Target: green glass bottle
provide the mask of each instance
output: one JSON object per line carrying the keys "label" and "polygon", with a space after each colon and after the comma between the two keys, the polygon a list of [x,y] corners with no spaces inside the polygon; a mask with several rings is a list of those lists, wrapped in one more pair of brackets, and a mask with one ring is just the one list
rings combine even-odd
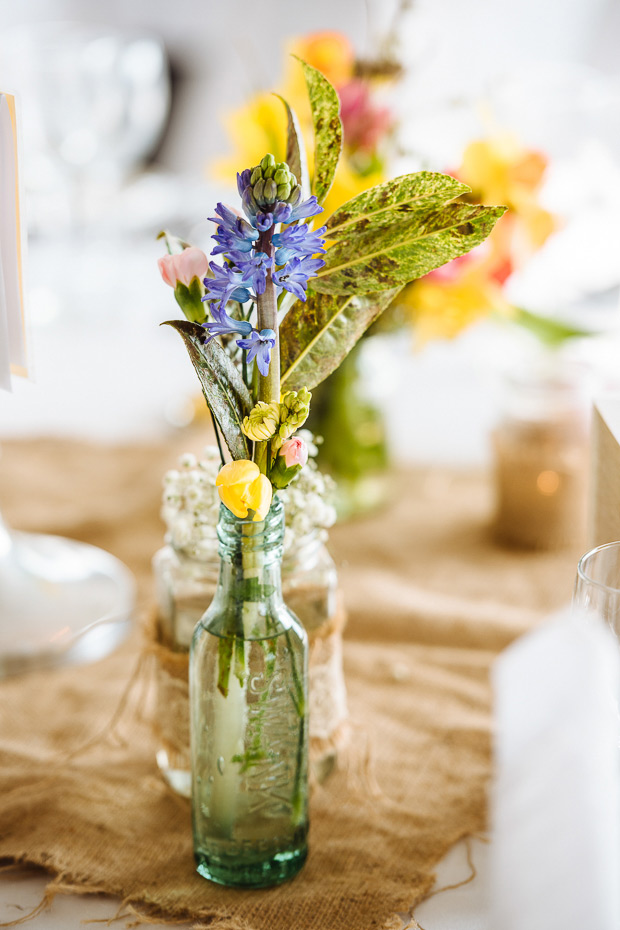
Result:
{"label": "green glass bottle", "polygon": [[190,697],[194,852],[199,874],[220,884],[241,887],[264,887],[281,883],[298,873],[307,855],[308,813],[308,756],[307,637],[302,625],[282,601],[280,573],[284,527],[284,508],[276,498],[264,522],[237,518],[222,504],[218,529],[221,564],[218,585],[214,600],[194,630],[190,660]]}

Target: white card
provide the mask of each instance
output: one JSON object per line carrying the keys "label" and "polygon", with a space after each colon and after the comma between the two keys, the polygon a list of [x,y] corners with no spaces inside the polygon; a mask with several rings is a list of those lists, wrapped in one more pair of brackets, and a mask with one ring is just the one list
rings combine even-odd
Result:
{"label": "white card", "polygon": [[620,927],[620,768],[618,701],[620,690],[620,663],[618,645],[609,629],[598,618],[566,614],[518,640],[499,657],[493,669],[496,722],[495,759],[496,772],[492,800],[493,836],[491,850],[492,874],[491,926],[496,930],[565,930],[572,928],[616,930]]}
{"label": "white card", "polygon": [[0,343],[0,387],[11,391],[11,373],[27,376],[26,339],[25,334],[24,288],[22,272],[24,245],[23,228],[20,213],[20,187],[15,99],[12,95],[0,93]]}

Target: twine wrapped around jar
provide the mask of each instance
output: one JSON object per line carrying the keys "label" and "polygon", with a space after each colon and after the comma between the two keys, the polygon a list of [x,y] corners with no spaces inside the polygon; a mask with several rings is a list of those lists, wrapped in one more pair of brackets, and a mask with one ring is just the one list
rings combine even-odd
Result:
{"label": "twine wrapped around jar", "polygon": [[[342,661],[342,635],[346,622],[346,612],[339,597],[336,609],[320,626],[308,631],[309,648],[310,742],[311,777],[319,783],[325,779],[336,763],[338,754],[345,749],[349,738],[348,713]],[[153,722],[153,728],[159,742],[158,762],[172,788],[180,794],[190,796],[189,713],[189,653],[172,650],[164,641],[156,609],[144,629],[144,653],[154,660],[157,690],[157,704]]]}

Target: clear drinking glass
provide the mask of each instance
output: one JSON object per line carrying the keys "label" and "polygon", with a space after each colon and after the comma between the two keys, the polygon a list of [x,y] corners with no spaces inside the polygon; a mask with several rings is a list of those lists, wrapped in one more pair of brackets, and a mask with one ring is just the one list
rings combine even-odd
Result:
{"label": "clear drinking glass", "polygon": [[616,635],[620,638],[620,541],[614,541],[595,548],[585,554],[579,561],[573,597],[573,604],[579,607],[596,613],[608,624]]}

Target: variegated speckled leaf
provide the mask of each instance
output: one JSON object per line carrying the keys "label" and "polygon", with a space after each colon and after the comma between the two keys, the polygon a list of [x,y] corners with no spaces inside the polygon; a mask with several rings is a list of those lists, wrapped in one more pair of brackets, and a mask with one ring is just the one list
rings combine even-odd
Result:
{"label": "variegated speckled leaf", "polygon": [[336,369],[365,331],[391,302],[401,288],[397,287],[377,294],[355,295],[332,295],[316,293],[309,289],[307,304],[297,302],[285,317],[280,328],[281,362],[281,385],[283,391],[299,390],[304,386],[311,390]]}
{"label": "variegated speckled leaf", "polygon": [[323,203],[331,187],[341,152],[343,133],[339,114],[340,108],[339,100],[336,90],[322,73],[299,58],[303,69],[311,107],[314,131],[314,175],[312,187],[319,203]]}
{"label": "variegated speckled leaf", "polygon": [[204,328],[194,323],[174,319],[163,324],[173,327],[182,337],[192,363],[199,379],[205,399],[234,460],[250,458],[247,440],[241,429],[242,418],[247,415],[252,405],[250,394],[237,368],[222,347],[213,340],[205,344],[207,336]]}
{"label": "variegated speckled leaf", "polygon": [[302,189],[302,199],[307,199],[310,193],[310,186],[306,152],[303,137],[296,113],[282,96],[276,94],[284,105],[287,116],[287,138],[286,161],[289,168],[293,173]]}
{"label": "variegated speckled leaf", "polygon": [[456,203],[450,203],[436,211],[415,213],[395,224],[348,236],[339,241],[325,253],[326,264],[313,280],[312,285],[316,291],[335,294],[376,292],[404,284],[422,276],[447,262],[468,252],[486,238],[506,208]]}
{"label": "variegated speckled leaf", "polygon": [[364,191],[340,207],[327,221],[327,234],[330,240],[339,240],[380,227],[390,226],[421,210],[433,211],[469,192],[470,187],[447,175],[436,172],[423,171],[398,177]]}

